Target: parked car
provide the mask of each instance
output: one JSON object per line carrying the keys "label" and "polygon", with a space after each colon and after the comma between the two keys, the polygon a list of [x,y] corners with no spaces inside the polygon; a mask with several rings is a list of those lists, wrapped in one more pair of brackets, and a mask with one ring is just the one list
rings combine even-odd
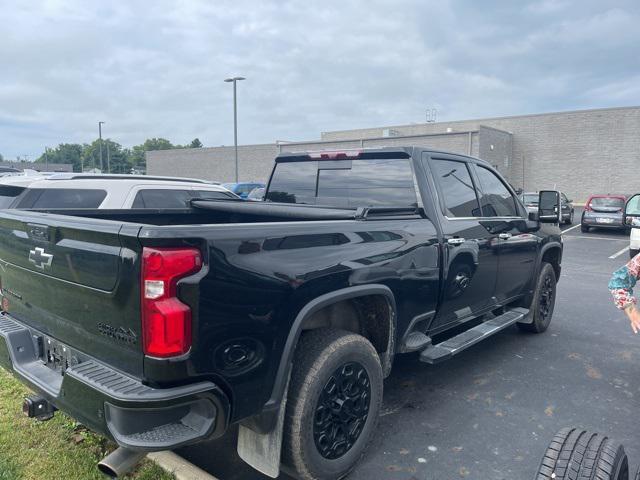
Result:
{"label": "parked car", "polygon": [[259,187],[252,190],[247,197],[247,200],[256,201],[260,201],[264,200],[265,193],[266,189],[265,187]]}
{"label": "parked car", "polygon": [[630,236],[630,243],[629,248],[630,258],[633,258],[640,253],[640,227],[640,202],[640,194],[635,194],[628,199],[625,206],[625,216],[623,220],[627,226],[631,229]]}
{"label": "parked car", "polygon": [[247,198],[250,192],[257,188],[264,188],[266,184],[258,182],[243,182],[239,183],[226,183],[222,186],[231,191],[237,195],[242,198]]}
{"label": "parked car", "polygon": [[18,169],[12,167],[0,166],[0,175],[10,174],[15,173],[19,173],[22,171]]}
{"label": "parked car", "polygon": [[0,186],[0,192],[9,188],[7,183],[12,182],[10,195],[4,195],[7,200],[3,202],[0,194],[0,202],[5,203],[4,208],[35,209],[60,208],[116,209],[165,208],[190,208],[190,201],[196,198],[227,199],[239,199],[236,195],[221,186],[193,179],[123,175],[83,174],[56,174],[45,177],[4,179]]}
{"label": "parked car", "polygon": [[161,211],[78,209],[36,211],[0,210],[0,250],[2,295],[0,321],[0,362],[39,394],[25,401],[24,412],[47,419],[58,407],[121,446],[99,464],[102,472],[121,476],[149,451],[172,449],[224,435],[232,424],[239,424],[238,452],[245,461],[269,476],[278,477],[281,462],[292,475],[306,479],[340,479],[351,471],[373,438],[382,403],[383,378],[390,374],[396,353],[419,352],[415,359],[434,365],[512,325],[532,334],[546,331],[553,314],[562,258],[557,192],[540,192],[538,220],[533,220],[501,175],[483,160],[414,147],[337,152],[281,153],[276,159],[264,202],[193,200],[191,210]]}
{"label": "parked car", "polygon": [[[567,225],[573,224],[574,219],[574,209],[573,200],[567,198],[565,194],[561,192],[562,214],[562,222]],[[538,212],[538,200],[539,196],[537,192],[528,192],[520,194],[520,199],[524,204],[528,212]]]}
{"label": "parked car", "polygon": [[623,212],[626,200],[626,195],[616,194],[615,195],[608,194],[604,195],[594,195],[590,196],[586,203],[581,222],[581,231],[587,233],[592,227],[603,228],[608,228],[625,230],[629,229],[623,223]]}

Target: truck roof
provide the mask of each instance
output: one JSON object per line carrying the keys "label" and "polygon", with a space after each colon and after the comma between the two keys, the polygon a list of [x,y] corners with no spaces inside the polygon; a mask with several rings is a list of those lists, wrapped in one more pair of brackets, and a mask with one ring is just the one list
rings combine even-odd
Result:
{"label": "truck roof", "polygon": [[455,155],[467,158],[487,164],[488,162],[477,157],[419,146],[381,146],[379,147],[347,148],[343,149],[333,149],[306,151],[288,152],[282,152],[276,158],[276,162],[302,161],[309,160],[346,160],[358,158],[386,158],[390,159],[395,158],[408,158],[417,151],[432,153]]}

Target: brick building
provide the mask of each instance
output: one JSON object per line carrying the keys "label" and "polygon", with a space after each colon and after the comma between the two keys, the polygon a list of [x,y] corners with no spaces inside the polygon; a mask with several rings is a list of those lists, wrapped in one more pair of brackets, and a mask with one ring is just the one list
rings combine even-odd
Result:
{"label": "brick building", "polygon": [[[558,188],[578,201],[585,200],[590,193],[632,193],[640,190],[640,183],[634,173],[640,169],[640,107],[620,107],[444,122],[379,127],[362,129],[322,132],[320,140],[239,146],[239,180],[267,180],[273,165],[273,158],[281,151],[292,151],[402,145],[416,145],[480,157],[497,167],[515,187],[533,191],[548,188]],[[147,153],[147,174],[185,176],[232,182],[234,173],[234,147],[209,148],[157,151]]]}

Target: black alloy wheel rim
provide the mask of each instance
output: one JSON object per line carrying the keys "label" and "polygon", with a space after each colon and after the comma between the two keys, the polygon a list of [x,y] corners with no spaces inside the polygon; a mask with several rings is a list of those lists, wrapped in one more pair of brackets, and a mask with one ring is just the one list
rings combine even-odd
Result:
{"label": "black alloy wheel rim", "polygon": [[359,362],[348,362],[336,369],[326,382],[317,403],[314,415],[313,435],[317,450],[324,458],[333,460],[341,457],[351,449],[360,436],[364,428],[368,417],[371,393],[371,384],[366,370]]}
{"label": "black alloy wheel rim", "polygon": [[552,279],[550,275],[546,275],[543,281],[541,288],[539,300],[539,312],[542,320],[545,321],[550,317],[553,309],[554,301],[554,291]]}

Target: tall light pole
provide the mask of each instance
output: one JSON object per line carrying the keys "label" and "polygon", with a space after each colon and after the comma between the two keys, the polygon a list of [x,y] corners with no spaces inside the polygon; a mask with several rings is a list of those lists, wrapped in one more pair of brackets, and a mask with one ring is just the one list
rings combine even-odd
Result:
{"label": "tall light pole", "polygon": [[236,85],[237,81],[245,80],[245,77],[236,76],[223,80],[226,82],[233,82],[233,94],[234,116],[234,137],[235,159],[235,181],[237,184],[239,178],[238,173],[238,155],[237,132],[237,90]]}
{"label": "tall light pole", "polygon": [[103,168],[102,147],[102,141],[101,126],[106,122],[102,121],[98,121],[99,131],[99,149],[100,149],[99,153],[100,165],[100,169],[102,172]]}

